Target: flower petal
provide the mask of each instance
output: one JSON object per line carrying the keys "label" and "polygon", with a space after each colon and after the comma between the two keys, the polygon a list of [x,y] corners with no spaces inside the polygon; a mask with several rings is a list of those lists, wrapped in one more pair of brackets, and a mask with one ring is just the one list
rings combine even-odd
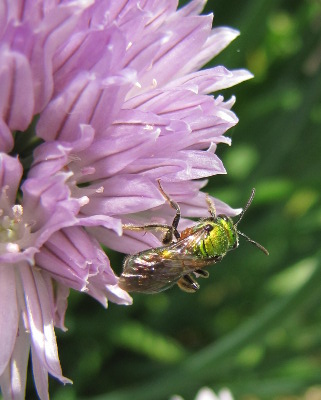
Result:
{"label": "flower petal", "polygon": [[41,400],[49,400],[48,383],[48,371],[43,366],[37,354],[37,352],[32,342],[31,346],[32,368],[33,372],[33,376],[38,395]]}
{"label": "flower petal", "polygon": [[47,290],[45,283],[39,271],[33,270],[27,265],[20,268],[20,274],[24,290],[24,298],[33,349],[41,363],[43,369],[65,383],[71,382],[68,379],[63,377],[62,374],[58,355],[56,339],[53,324],[53,317]]}
{"label": "flower petal", "polygon": [[121,221],[122,220],[111,217],[109,217],[105,215],[98,215],[94,214],[96,215],[90,215],[86,217],[82,215],[79,216],[79,218],[78,225],[86,227],[90,227],[101,226],[105,228],[113,230],[119,235],[121,234]]}
{"label": "flower petal", "polygon": [[27,369],[30,345],[29,334],[25,332],[25,330],[22,322],[20,318],[19,325],[19,333],[16,337],[15,346],[9,362],[7,365],[6,369],[0,377],[0,382],[2,394],[4,399],[25,400],[25,392]]}
{"label": "flower petal", "polygon": [[206,4],[207,0],[192,0],[177,11],[176,15],[178,16],[182,16],[195,15],[200,14],[204,8],[205,4]]}
{"label": "flower petal", "polygon": [[1,376],[10,359],[15,345],[17,334],[19,317],[18,312],[16,292],[15,275],[14,269],[10,266],[4,265],[0,265],[0,374]]}
{"label": "flower petal", "polygon": [[61,284],[57,283],[56,285],[55,308],[55,314],[54,325],[64,331],[68,330],[67,329],[64,324],[65,315],[67,308],[68,304],[67,300],[70,292],[69,287],[67,287]]}
{"label": "flower petal", "polygon": [[22,167],[18,159],[10,156],[4,153],[0,153],[0,189],[5,188],[6,194],[10,203],[14,204],[16,199],[16,195],[23,172]]}
{"label": "flower petal", "polygon": [[[211,29],[212,20],[212,16],[192,16],[182,19],[176,20],[167,24],[163,41],[160,51],[154,59],[152,63],[152,67],[141,76],[138,77],[143,91],[148,89],[162,86],[173,79],[173,77],[181,76],[181,70],[195,53],[204,43]],[[128,95],[129,98],[138,92],[135,88]]]}
{"label": "flower petal", "polygon": [[203,46],[195,55],[195,57],[193,57],[187,62],[182,71],[182,73],[187,74],[191,72],[191,71],[195,71],[201,68],[211,60],[218,54],[232,41],[239,35],[239,31],[232,29],[228,27],[221,27],[217,28],[214,28],[206,41]]}
{"label": "flower petal", "polygon": [[31,64],[33,73],[35,90],[35,113],[40,112],[48,102],[53,92],[52,60],[55,52],[60,46],[64,44],[77,24],[82,11],[90,5],[90,2],[82,1],[84,2],[72,2],[51,8],[44,16],[42,21],[37,25],[36,39],[31,56]]}
{"label": "flower petal", "polygon": [[187,86],[188,87],[196,86],[198,93],[206,94],[214,92],[225,89],[231,87],[248,79],[251,79],[253,76],[249,71],[240,69],[241,70],[236,70],[228,71],[225,67],[220,66],[209,69],[207,69],[191,73],[173,81],[165,87]]}
{"label": "flower petal", "polygon": [[[102,287],[101,292],[104,297],[106,296],[105,293],[107,290],[107,298],[114,303],[121,305],[131,305],[133,301],[131,297],[127,292],[122,289],[118,285],[111,285],[107,284]],[[89,286],[89,288],[88,293],[99,301],[99,297],[100,297],[97,292],[97,286],[93,285],[90,281]],[[95,279],[93,278],[92,280],[94,284],[95,283]],[[101,285],[101,281],[99,278],[99,282]]]}
{"label": "flower petal", "polygon": [[69,294],[69,287],[63,285],[56,281],[54,281],[52,277],[48,274],[43,274],[43,278],[47,288],[49,301],[50,301],[50,307],[54,316],[54,326],[59,328],[64,331],[68,330],[67,329],[64,324],[65,313],[67,309],[67,305],[68,305],[67,301]]}
{"label": "flower petal", "polygon": [[11,51],[3,46],[0,49],[0,114],[3,115],[3,119],[11,130],[19,130],[24,131],[30,123],[34,110],[34,90],[32,80],[32,74],[28,60],[25,56],[17,52]]}
{"label": "flower petal", "polygon": [[107,79],[101,78],[94,73],[84,73],[80,74],[71,82],[69,86],[53,99],[42,113],[37,126],[37,134],[45,140],[49,140],[58,139],[68,141],[77,140],[78,128],[79,124],[89,124],[93,126],[97,132],[104,132],[120,109],[126,92],[128,87],[133,85],[136,80],[134,72],[128,70],[122,72],[116,76],[112,76]]}
{"label": "flower petal", "polygon": [[9,128],[5,122],[0,118],[0,152],[5,152],[9,153],[12,150],[14,142],[13,141],[13,137],[11,132]]}
{"label": "flower petal", "polygon": [[99,227],[94,228],[90,228],[90,233],[97,238],[99,242],[107,246],[111,249],[122,253],[126,252],[126,254],[134,254],[140,251],[142,251],[148,248],[159,247],[161,242],[151,233],[147,232],[138,232],[124,231],[121,238],[113,232],[109,230],[105,230]]}
{"label": "flower petal", "polygon": [[26,180],[22,187],[24,195],[24,212],[25,218],[33,229],[33,239],[39,247],[55,232],[63,227],[75,225],[78,221],[75,217],[80,207],[79,202],[75,199],[70,198],[70,192],[69,187],[65,184],[68,174],[60,173],[53,177],[39,178],[31,178]]}
{"label": "flower petal", "polygon": [[[89,203],[82,208],[82,213],[86,215],[100,214],[115,215],[137,212],[151,208],[164,203],[164,198],[160,193],[158,188],[148,179],[143,176],[120,175],[101,182],[100,187],[103,189],[99,191],[97,186],[95,185],[90,186],[87,192],[84,188],[84,192],[90,199]],[[93,191],[91,196],[88,191]]]}
{"label": "flower petal", "polygon": [[202,178],[217,174],[225,174],[226,172],[222,162],[214,153],[214,144],[207,152],[195,150],[187,151],[181,151],[178,153],[169,153],[162,158],[141,159],[134,162],[127,169],[127,171],[136,174],[140,173],[152,180],[156,180],[161,175],[165,181],[178,181]]}
{"label": "flower petal", "polygon": [[34,160],[28,175],[29,178],[40,178],[54,175],[65,169],[65,168],[72,160],[72,154],[74,154],[88,148],[91,145],[94,138],[94,129],[88,125],[83,124],[79,126],[77,139],[72,142],[65,142],[53,141],[45,142],[34,150],[33,156]]}

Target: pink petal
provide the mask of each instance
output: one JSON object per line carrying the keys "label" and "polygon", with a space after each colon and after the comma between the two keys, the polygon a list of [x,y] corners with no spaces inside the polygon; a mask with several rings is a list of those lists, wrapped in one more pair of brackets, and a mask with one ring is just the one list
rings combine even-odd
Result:
{"label": "pink petal", "polygon": [[[175,11],[177,7],[177,0],[158,1],[153,0],[151,1],[146,1],[142,4],[137,2],[127,2],[127,7],[124,7],[119,14],[117,21],[119,25],[131,41],[133,37],[137,41],[142,37],[149,35],[158,30],[161,29],[162,25],[168,20]],[[136,21],[139,17],[144,22],[143,31],[139,30],[138,32],[140,36],[135,37],[135,32],[133,32],[132,20]]]}
{"label": "pink petal", "polygon": [[53,281],[53,278],[48,274],[43,274],[43,278],[47,288],[50,303],[50,307],[54,316],[54,326],[59,328],[64,331],[68,330],[67,329],[64,324],[65,313],[66,313],[68,303],[67,301],[69,294],[69,287],[63,285],[56,281]]}
{"label": "pink petal", "polygon": [[37,127],[37,134],[45,140],[59,139],[61,140],[72,141],[77,139],[78,128],[79,124],[89,124],[93,126],[97,132],[105,131],[115,117],[121,106],[125,94],[128,89],[124,90],[135,81],[135,76],[129,70],[117,76],[111,77],[107,80],[101,79],[93,73],[83,73],[78,75],[64,91],[51,101],[41,115]]}
{"label": "pink petal", "polygon": [[33,376],[38,395],[41,400],[49,400],[48,383],[48,373],[47,369],[43,366],[41,361],[38,357],[37,352],[32,342],[31,344],[32,367],[33,372]]}
{"label": "pink petal", "polygon": [[[108,300],[114,303],[121,305],[131,305],[133,301],[130,295],[118,286],[118,284],[114,285],[107,284],[103,286],[98,290],[98,284],[101,283],[101,278],[97,279],[97,285],[93,285],[89,282],[88,289],[88,294],[93,297],[103,305],[107,308],[106,297],[106,291]],[[95,283],[95,277],[91,280]]]}
{"label": "pink petal", "polygon": [[105,179],[117,174],[134,161],[143,155],[150,154],[151,149],[154,147],[156,140],[160,133],[158,129],[154,129],[149,133],[142,127],[139,129],[135,126],[129,124],[127,128],[128,130],[124,136],[96,141],[93,146],[89,147],[86,151],[79,153],[79,158],[69,166],[79,174],[74,175],[78,182],[88,182],[88,176],[80,173],[87,170],[89,166],[94,169],[90,176],[90,181]]}
{"label": "pink petal", "polygon": [[[206,200],[207,194],[199,190],[208,183],[206,180],[202,181],[198,181],[167,182],[162,182],[162,185],[166,193],[180,205],[181,210],[183,217],[194,217],[203,218],[209,216],[208,207]],[[217,199],[210,196],[214,202],[217,214],[224,214],[230,216],[235,216],[239,214],[242,209],[233,209],[225,203]],[[155,217],[162,214],[152,213]],[[171,220],[167,220],[167,224],[171,224]],[[144,224],[150,222],[145,220]]]}
{"label": "pink petal", "polygon": [[199,69],[211,60],[225,48],[231,42],[239,35],[239,31],[232,29],[228,27],[220,27],[218,28],[214,28],[201,49],[187,62],[182,71],[182,74],[186,74]]}
{"label": "pink petal", "polygon": [[6,265],[1,265],[0,268],[0,374],[1,376],[11,357],[17,336],[18,322],[19,319],[17,303],[16,290],[15,273],[14,268]]}
{"label": "pink petal", "polygon": [[12,150],[13,146],[13,137],[11,132],[6,123],[0,118],[0,152],[5,152],[9,153]]}
{"label": "pink petal", "polygon": [[77,222],[75,215],[79,212],[80,204],[77,199],[70,198],[70,188],[65,184],[68,174],[61,173],[51,177],[35,179],[37,178],[26,179],[22,187],[24,195],[24,218],[29,222],[32,227],[34,237],[33,239],[39,247],[55,232],[63,227],[75,225]]}
{"label": "pink petal", "polygon": [[70,292],[69,287],[65,286],[61,284],[57,283],[56,286],[56,296],[55,301],[56,299],[55,306],[56,304],[55,310],[55,314],[54,325],[64,331],[68,330],[67,329],[64,324],[65,315],[67,308],[68,304],[67,300]]}
{"label": "pink petal", "polygon": [[216,174],[222,174],[226,173],[225,169],[220,159],[215,155],[213,150],[215,147],[213,144],[212,148],[205,152],[203,151],[193,150],[189,151],[185,150],[174,154],[169,153],[163,158],[159,158],[141,159],[134,162],[127,169],[128,172],[135,173],[140,173],[152,180],[156,180],[159,176],[163,176],[164,181],[177,181],[204,178]]}
{"label": "pink petal", "polygon": [[21,400],[25,400],[25,391],[26,379],[30,345],[29,334],[26,333],[23,325],[20,318],[19,325],[19,333],[16,338],[15,346],[10,360],[4,372],[0,377],[0,381],[1,389],[4,399]]}
{"label": "pink petal", "polygon": [[50,12],[45,16],[37,28],[37,35],[34,35],[37,39],[33,48],[30,61],[32,66],[35,90],[35,112],[40,112],[48,102],[52,94],[53,89],[52,68],[52,58],[57,48],[64,44],[79,21],[79,12],[89,6],[84,2],[72,2],[63,6],[58,6],[51,8]]}
{"label": "pink petal", "polygon": [[91,145],[94,138],[94,129],[88,125],[80,125],[78,131],[79,134],[77,139],[72,142],[63,142],[55,141],[45,142],[34,149],[33,157],[34,161],[28,175],[29,178],[33,178],[48,177],[60,172],[62,170],[71,162],[71,154],[87,149]]}
{"label": "pink petal", "polygon": [[[151,69],[138,78],[143,90],[155,87],[153,80],[157,76],[157,86],[160,87],[174,78],[181,75],[180,71],[188,60],[193,57],[197,49],[202,46],[210,31],[212,22],[212,16],[193,16],[174,22],[166,28],[167,39],[165,36],[159,53],[153,61],[153,65]],[[137,91],[133,91],[127,96],[131,97]]]}
{"label": "pink petal", "polygon": [[126,254],[133,254],[148,248],[156,247],[160,247],[160,241],[152,234],[148,232],[140,232],[124,231],[121,238],[113,232],[98,227],[96,228],[90,228],[90,233],[94,235],[102,244],[105,244],[109,248],[119,252],[124,253],[124,249],[126,252]]}
{"label": "pink petal", "polygon": [[[115,24],[111,29],[100,29],[89,31],[83,31],[73,35],[66,44],[55,56],[54,74],[55,84],[55,89],[56,93],[61,92],[80,71],[89,71],[94,72],[101,77],[118,74],[121,69],[126,51],[127,42],[121,32]],[[90,52],[90,57],[87,56]]]}
{"label": "pink petal", "polygon": [[6,188],[6,194],[10,203],[15,204],[17,192],[23,172],[22,167],[18,159],[10,156],[4,153],[0,153],[0,189]]}
{"label": "pink petal", "polygon": [[[93,195],[87,194],[90,199],[89,203],[82,208],[82,213],[86,215],[99,214],[116,215],[137,212],[151,208],[164,203],[164,199],[159,190],[150,180],[142,176],[120,175],[101,182],[100,187],[104,189],[100,191],[96,190],[94,185],[90,186],[88,190],[93,190]],[[85,195],[87,192],[85,189],[84,191]]]}
{"label": "pink petal", "polygon": [[235,70],[229,71],[224,67],[221,66],[194,72],[177,79],[170,83],[167,87],[184,86],[190,87],[193,85],[198,88],[198,92],[205,94],[211,93],[231,87],[246,80],[251,79],[253,76],[249,71],[240,69],[241,70]]}
{"label": "pink petal", "polygon": [[183,7],[177,11],[176,16],[177,17],[186,16],[191,15],[200,14],[204,8],[204,7],[206,4],[207,0],[192,0]]}
{"label": "pink petal", "polygon": [[2,48],[0,52],[0,113],[11,130],[19,130],[24,131],[30,123],[34,110],[34,91],[32,79],[32,74],[28,60],[24,55]]}
{"label": "pink petal", "polygon": [[40,271],[32,270],[27,265],[23,268],[20,268],[20,274],[24,290],[24,297],[33,348],[43,368],[49,373],[65,383],[69,383],[69,379],[63,378],[59,361],[56,339],[53,326],[53,316],[51,312],[47,289]]}
{"label": "pink petal", "polygon": [[[72,259],[68,259],[67,254],[60,250],[55,246],[49,242],[43,246],[41,252],[36,255],[35,260],[38,267],[47,272],[57,281],[61,284],[79,291],[83,291],[86,286],[89,273],[88,265],[86,265],[86,260],[82,260],[82,264],[80,265]],[[60,258],[61,254],[62,252],[63,259]]]}
{"label": "pink petal", "polygon": [[90,227],[101,226],[105,228],[113,230],[119,235],[121,234],[121,220],[117,219],[118,218],[109,217],[105,215],[90,215],[86,217],[85,217],[81,214],[80,213],[79,218],[78,225],[86,227]]}

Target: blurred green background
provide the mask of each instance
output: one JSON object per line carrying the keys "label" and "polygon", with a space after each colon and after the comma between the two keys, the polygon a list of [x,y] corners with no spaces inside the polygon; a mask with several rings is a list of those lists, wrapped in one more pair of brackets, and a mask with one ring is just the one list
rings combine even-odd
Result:
{"label": "blurred green background", "polygon": [[[112,400],[167,400],[172,394],[180,394],[187,400],[192,400],[199,388],[205,385],[217,390],[223,387],[229,387],[236,400],[272,399],[277,400],[321,400],[321,392],[321,117],[321,3],[317,0],[217,0],[208,2],[205,13],[215,11],[214,26],[228,25],[240,30],[241,34],[211,65],[222,64],[229,68],[246,68],[255,74],[255,78],[223,93],[226,99],[234,94],[238,97],[234,110],[241,121],[229,134],[233,139],[233,147],[219,146],[218,153],[227,168],[228,175],[212,177],[207,190],[236,208],[244,205],[253,186],[257,190],[254,202],[239,228],[269,249],[271,255],[267,257],[242,239],[238,250],[229,254],[221,263],[211,268],[210,279],[201,281],[201,290],[193,296],[182,292],[177,287],[155,296],[134,295],[134,306],[122,307],[110,303],[108,312],[87,296],[72,292],[66,319],[67,333],[57,332],[60,358],[64,374],[74,381],[74,385],[65,387],[51,378],[50,391],[53,400],[89,398]],[[122,255],[111,254],[112,264],[121,270]]]}

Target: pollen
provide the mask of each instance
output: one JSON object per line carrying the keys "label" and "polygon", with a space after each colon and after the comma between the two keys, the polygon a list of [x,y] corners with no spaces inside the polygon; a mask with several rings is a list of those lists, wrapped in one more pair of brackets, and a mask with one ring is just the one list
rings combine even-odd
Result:
{"label": "pollen", "polygon": [[20,249],[19,245],[16,243],[7,243],[6,248],[7,252],[12,253],[19,253]]}
{"label": "pollen", "polygon": [[5,209],[0,209],[0,248],[4,251],[12,253],[16,253],[20,251],[20,247],[17,243],[26,233],[27,230],[29,234],[29,228],[24,224],[23,219],[23,207],[17,204],[12,206],[11,208]]}
{"label": "pollen", "polygon": [[172,253],[171,252],[167,250],[163,250],[162,255],[163,258],[170,258]]}

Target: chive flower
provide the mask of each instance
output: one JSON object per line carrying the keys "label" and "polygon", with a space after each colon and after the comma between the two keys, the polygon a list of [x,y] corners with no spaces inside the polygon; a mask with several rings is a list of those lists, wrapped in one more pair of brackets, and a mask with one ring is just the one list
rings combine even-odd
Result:
{"label": "chive flower", "polygon": [[[62,1],[4,0],[0,8],[0,306],[0,385],[4,399],[20,399],[24,397],[28,359],[31,352],[34,381],[40,399],[48,399],[48,373],[65,383],[71,382],[62,375],[54,328],[65,330],[64,320],[70,288],[86,293],[106,307],[109,300],[118,304],[131,304],[132,298],[118,286],[118,279],[102,246],[125,253],[132,253],[161,244],[155,235],[122,231],[123,224],[170,223],[173,213],[156,186],[159,178],[168,194],[182,205],[182,227],[189,222],[187,217],[203,217],[208,212],[204,194],[200,191],[209,176],[225,173],[224,165],[215,153],[218,143],[231,144],[225,132],[239,121],[231,110],[235,97],[225,101],[220,91],[252,77],[247,70],[228,70],[222,66],[199,70],[236,37],[239,32],[226,27],[212,29],[213,15],[200,15],[206,1],[196,0],[179,9],[171,0],[149,1],[66,0]],[[218,212],[234,216],[237,212],[218,200],[214,200]]]}

